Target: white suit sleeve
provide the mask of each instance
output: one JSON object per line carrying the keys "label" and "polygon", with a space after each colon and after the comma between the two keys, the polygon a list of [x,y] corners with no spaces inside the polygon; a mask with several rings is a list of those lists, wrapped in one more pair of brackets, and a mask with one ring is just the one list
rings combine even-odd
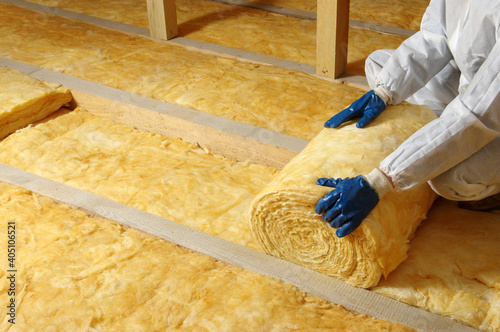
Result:
{"label": "white suit sleeve", "polygon": [[421,30],[403,42],[395,51],[383,68],[376,79],[376,85],[384,87],[387,91],[390,97],[390,104],[397,105],[426,85],[428,81],[442,70],[453,58],[447,43],[447,37],[445,31],[445,5],[443,0],[432,0],[429,5],[422,19]]}
{"label": "white suit sleeve", "polygon": [[455,98],[446,108],[440,117],[425,126],[406,141],[382,162],[380,168],[391,177],[396,188],[406,189],[429,180],[450,169],[476,152],[500,134],[500,44],[498,41],[488,56],[474,76],[466,91]]}

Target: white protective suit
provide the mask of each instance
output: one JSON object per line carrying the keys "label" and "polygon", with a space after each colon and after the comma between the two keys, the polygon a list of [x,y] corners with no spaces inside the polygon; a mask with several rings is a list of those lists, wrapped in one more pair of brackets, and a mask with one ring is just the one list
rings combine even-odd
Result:
{"label": "white protective suit", "polygon": [[396,105],[405,100],[413,103],[429,105],[439,117],[418,131],[382,162],[379,168],[392,179],[396,189],[406,189],[429,180],[434,190],[443,197],[454,200],[477,200],[500,192],[500,0],[431,0],[422,20],[421,30],[408,39],[396,50],[382,50],[373,53],[366,61],[366,75],[371,88],[382,92],[387,103]]}

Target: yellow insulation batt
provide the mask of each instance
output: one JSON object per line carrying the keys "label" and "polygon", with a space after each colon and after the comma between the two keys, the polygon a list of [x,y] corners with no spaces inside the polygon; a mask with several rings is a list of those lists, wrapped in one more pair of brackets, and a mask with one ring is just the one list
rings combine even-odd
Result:
{"label": "yellow insulation batt", "polygon": [[477,212],[458,208],[455,202],[447,201],[441,198],[436,201],[429,212],[427,220],[422,223],[411,242],[408,258],[390,274],[387,280],[383,280],[373,290],[378,293],[418,307],[422,307],[445,316],[452,317],[484,331],[500,331],[500,210],[488,212]]}
{"label": "yellow insulation batt", "polygon": [[[212,258],[185,250],[176,245],[107,220],[88,216],[83,212],[58,204],[47,198],[18,187],[0,183],[0,208],[1,248],[7,248],[7,226],[15,226],[15,287],[7,280],[6,264],[0,265],[0,302],[4,308],[0,331],[172,331],[283,331],[287,330],[398,331],[413,331],[406,326],[349,312],[342,307],[307,294],[281,281],[219,262]],[[6,306],[12,297],[15,301],[15,325],[9,323]],[[9,289],[15,289],[15,294],[8,295]]]}
{"label": "yellow insulation batt", "polygon": [[[110,31],[79,22],[36,13],[0,2],[0,55],[153,98],[195,108],[199,110],[307,139],[313,139],[331,115],[362,95],[363,91],[344,85],[336,84],[294,71],[219,57],[170,44],[155,43],[147,39]],[[500,215],[492,213],[464,212],[450,202],[431,208],[428,218],[416,232],[410,243],[409,257],[373,290],[395,299],[451,317],[488,331],[500,331],[500,294],[498,266],[500,250],[499,228]],[[139,167],[119,166],[127,158],[118,156],[110,157],[111,165],[117,166],[115,179],[128,172],[134,174],[124,178],[116,191],[105,191],[100,184],[110,170],[104,167],[101,175],[98,166],[94,177],[90,176],[88,181],[78,180],[86,167],[92,171],[93,163],[85,164],[73,151],[67,159],[58,160],[55,154],[60,143],[52,145],[50,135],[38,126],[23,131],[23,135],[32,135],[33,139],[18,146],[12,140],[10,161],[21,152],[26,160],[35,160],[39,157],[40,139],[54,150],[51,163],[46,159],[33,169],[50,178],[58,178],[58,171],[75,186],[79,183],[86,188],[94,186],[110,198],[118,200],[128,186],[138,188],[144,193],[150,191],[155,193],[137,205],[150,206],[159,198],[164,199],[166,186],[161,182],[147,188],[139,186],[141,180],[128,181],[145,173],[147,178],[165,169],[154,169],[158,144],[141,146],[142,150],[156,153],[147,154],[147,162]],[[251,248],[259,245],[252,238],[249,227],[240,227],[246,220],[239,213],[246,213],[251,201],[273,177],[276,170],[252,166],[222,185],[239,187],[250,183],[233,181],[243,173],[259,182],[243,194],[246,198],[229,198],[242,203],[228,208],[227,219],[211,222],[207,228],[217,228],[230,230],[222,238],[234,237]],[[176,139],[161,138],[172,148],[169,157],[180,160],[176,155],[202,155],[201,150],[192,144],[185,149],[178,146]],[[197,176],[204,176],[193,185],[188,178],[191,171],[185,169],[175,171],[186,178],[180,182],[192,189],[199,188],[200,183],[211,182],[209,173],[199,172],[195,166]],[[189,224],[192,228],[202,229],[204,208],[217,213],[208,206],[193,204],[186,212],[202,217]],[[88,146],[92,162],[100,158],[100,150],[92,151],[94,145],[74,142],[73,147]],[[56,241],[64,237],[64,232],[57,230],[52,241],[60,251],[65,248]],[[139,272],[144,266],[136,262],[135,269],[120,276],[122,281],[131,273]],[[113,135],[108,143],[120,145],[121,135]],[[151,322],[154,318],[149,311],[140,309],[138,314],[144,314]],[[96,133],[88,135],[98,142],[100,128],[96,127]],[[188,220],[181,215],[184,211],[171,210],[166,212],[180,215],[179,219]],[[233,172],[229,166],[222,174],[216,181]],[[200,160],[200,165],[218,157],[212,156]],[[203,202],[206,198],[203,193],[192,201]],[[51,300],[50,295],[42,291],[39,295]],[[161,203],[148,211],[159,210]],[[357,65],[361,67],[364,60],[360,58]],[[62,280],[65,275],[59,274],[56,279]],[[17,140],[22,141],[22,136],[15,134]],[[138,279],[147,280],[147,273]],[[39,262],[43,265],[45,261],[41,256]],[[372,48],[382,48],[379,43]],[[58,122],[50,130],[56,130]],[[100,286],[98,277],[95,285]],[[143,261],[147,256],[139,256]]]}
{"label": "yellow insulation batt", "polygon": [[76,21],[38,13],[0,2],[0,55],[9,58],[159,100],[174,103],[204,112],[302,138],[312,139],[322,126],[323,122],[345,105],[362,96],[364,91],[353,87],[323,80],[300,72],[223,57],[188,49],[178,45],[157,43],[142,37],[130,36]]}
{"label": "yellow insulation batt", "polygon": [[259,248],[252,236],[246,216],[252,199],[271,179],[276,169],[263,166],[238,162],[215,155],[193,144],[189,144],[181,140],[138,131],[128,126],[82,111],[77,110],[11,135],[0,143],[0,162],[88,191],[166,218],[253,249]]}
{"label": "yellow insulation batt", "polygon": [[350,19],[383,25],[391,26],[418,31],[420,28],[421,19],[426,9],[429,4],[430,0],[372,0],[350,0]]}
{"label": "yellow insulation batt", "polygon": [[[197,40],[235,48],[311,65],[316,64],[316,21],[278,15],[255,9],[221,4],[209,1],[188,1],[178,3],[179,36]],[[67,20],[63,23],[46,14],[33,15],[31,11],[23,9],[12,9],[10,5],[0,4],[0,30],[3,39],[8,39],[3,30],[12,30],[13,35],[24,35],[35,19],[38,37],[47,37],[48,32],[55,39],[58,35],[73,34],[76,27],[84,27],[88,34],[85,38],[92,38],[91,45],[97,43],[104,53],[113,51],[116,46],[106,42],[107,37],[92,33],[91,30],[103,30],[74,20]],[[63,1],[59,4],[53,4],[70,10],[146,28],[148,27],[146,1],[112,1],[112,3]],[[350,28],[347,71],[352,74],[364,75],[364,63],[367,55],[380,48],[396,48],[408,37],[384,34],[360,28]],[[136,55],[145,57],[144,66],[160,62],[160,55],[155,56],[144,51]],[[19,22],[10,22],[11,10],[19,16]],[[38,47],[46,44],[42,40],[33,43],[35,47],[32,52],[36,52]],[[82,42],[78,45],[86,45],[82,38],[78,33],[78,38],[70,44]],[[67,45],[56,52],[67,52],[71,49],[76,49]],[[141,39],[136,42],[145,47],[154,49]],[[196,63],[194,67],[205,66],[201,63]],[[129,38],[122,35],[123,43]],[[133,50],[125,46],[132,54]],[[38,1],[43,4],[48,1]],[[166,47],[162,47],[168,52]]]}
{"label": "yellow insulation batt", "polygon": [[[396,27],[413,30],[419,30],[421,20],[426,8],[429,4],[430,0],[379,0],[375,1],[371,0],[350,0],[350,19],[383,25]],[[317,0],[251,0],[251,1],[283,7],[313,12],[317,11]]]}
{"label": "yellow insulation batt", "polygon": [[16,70],[0,66],[0,139],[17,130],[25,126],[42,119],[56,111],[62,106],[70,102],[72,98],[68,89],[59,86],[49,85]]}
{"label": "yellow insulation batt", "polygon": [[[227,5],[211,1],[193,0],[177,0],[176,4],[179,30],[179,36],[197,40],[236,48],[312,65],[316,64],[316,21],[278,15],[264,11],[240,6]],[[69,0],[32,0],[32,2],[48,5],[145,28],[149,28],[146,2],[139,0],[109,0],[101,2],[85,1],[77,2]],[[349,32],[348,72],[360,75],[364,75],[364,59],[380,45],[395,48],[408,37],[383,34],[373,31],[352,27]]]}
{"label": "yellow insulation batt", "polygon": [[[253,239],[247,215],[251,202],[274,177],[276,169],[245,163],[239,163],[214,155],[194,145],[175,139],[140,132],[131,128],[82,111],[74,111],[69,114],[63,115],[13,134],[0,143],[0,162],[101,195],[119,202],[165,217],[230,241],[258,249],[258,243]],[[452,317],[478,328],[490,331],[499,330],[500,290],[498,264],[500,252],[500,214],[464,211],[451,204],[440,205],[439,214],[432,207],[428,218],[416,232],[410,243],[409,257],[373,290],[389,297],[444,315]],[[53,231],[53,236],[67,240],[63,246],[52,240],[59,251],[80,239],[59,229]],[[153,262],[146,253],[139,259]],[[115,258],[111,257],[109,264],[114,264]],[[105,264],[106,258],[102,258],[99,264]]]}
{"label": "yellow insulation batt", "polygon": [[406,257],[410,239],[432,204],[436,196],[427,184],[410,191],[387,194],[354,232],[343,238],[338,238],[333,228],[314,212],[314,207],[320,198],[333,189],[315,184],[318,178],[343,178],[366,174],[378,166],[381,160],[390,153],[412,134],[436,116],[426,107],[394,106],[389,108],[368,127],[359,130],[354,123],[336,129],[328,128],[319,133],[300,154],[290,161],[265,189],[253,201],[250,212],[251,226],[254,235],[265,252],[346,281],[354,285],[367,288],[377,285],[381,276],[387,277]]}
{"label": "yellow insulation batt", "polygon": [[197,110],[305,139],[312,139],[329,117],[354,100],[362,96],[364,91],[350,86],[327,81],[295,71],[222,57],[192,50],[177,45],[156,43],[146,38],[130,36],[79,22],[34,12],[0,2],[0,55],[9,58],[148,97],[193,108]]}

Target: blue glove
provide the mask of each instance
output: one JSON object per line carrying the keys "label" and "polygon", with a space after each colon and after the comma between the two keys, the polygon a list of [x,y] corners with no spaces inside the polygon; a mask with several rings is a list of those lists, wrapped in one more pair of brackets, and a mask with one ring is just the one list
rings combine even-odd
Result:
{"label": "blue glove", "polygon": [[362,117],[356,124],[357,128],[362,128],[369,124],[374,119],[386,108],[384,101],[372,90],[371,90],[354,102],[347,108],[335,115],[324,124],[325,127],[337,128],[343,123],[350,120],[355,117]]}
{"label": "blue glove", "polygon": [[339,237],[345,236],[355,230],[379,202],[379,197],[376,191],[366,180],[361,174],[355,178],[335,179],[321,178],[317,180],[317,184],[323,186],[334,187],[336,188],[319,200],[315,208],[315,212],[322,215],[323,220],[330,223],[331,227],[338,228],[335,234]]}

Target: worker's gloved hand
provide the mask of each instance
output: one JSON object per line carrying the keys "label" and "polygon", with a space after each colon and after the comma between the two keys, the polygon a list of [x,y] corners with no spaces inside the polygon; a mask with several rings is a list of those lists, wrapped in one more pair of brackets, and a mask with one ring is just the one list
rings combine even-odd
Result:
{"label": "worker's gloved hand", "polygon": [[329,119],[324,125],[326,127],[337,128],[343,123],[357,117],[362,117],[356,124],[357,128],[362,128],[369,124],[374,119],[387,107],[384,101],[374,90],[371,90],[354,102],[348,107]]}
{"label": "worker's gloved hand", "polygon": [[317,180],[317,184],[323,186],[334,187],[336,188],[320,199],[315,208],[315,212],[322,215],[323,220],[330,223],[331,227],[338,228],[335,235],[342,237],[350,233],[356,229],[376,205],[379,201],[378,195],[374,188],[361,175],[354,178],[336,179],[321,178]]}
{"label": "worker's gloved hand", "polygon": [[339,237],[346,236],[357,228],[361,223],[376,206],[383,195],[393,189],[393,185],[386,175],[377,168],[365,176],[360,175],[354,178],[336,179],[321,178],[316,181],[318,185],[326,186],[336,188],[319,200],[315,208],[315,212],[322,215],[323,220],[330,223],[331,227],[338,228],[335,234]]}

